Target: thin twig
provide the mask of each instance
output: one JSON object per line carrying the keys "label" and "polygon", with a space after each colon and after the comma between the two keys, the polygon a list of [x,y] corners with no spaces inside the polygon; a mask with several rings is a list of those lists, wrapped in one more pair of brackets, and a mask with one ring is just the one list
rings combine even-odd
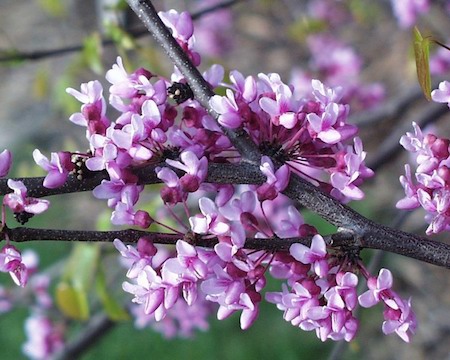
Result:
{"label": "thin twig", "polygon": [[[84,46],[83,44],[74,45],[55,49],[30,51],[28,52],[21,52],[9,51],[11,54],[0,56],[0,62],[32,61],[36,61],[51,57],[55,57],[83,50]],[[245,0],[229,0],[211,6],[192,14],[192,19],[197,20],[206,15],[222,9],[230,7]],[[135,39],[150,35],[147,29],[131,29],[128,34]],[[101,46],[110,46],[115,44],[115,40],[105,38],[101,40]]]}
{"label": "thin twig", "polygon": [[66,344],[62,350],[50,358],[52,360],[68,360],[77,359],[92,346],[96,344],[96,342],[110,331],[117,323],[108,318],[105,314],[99,314],[93,317],[85,327],[78,333],[78,337]]}

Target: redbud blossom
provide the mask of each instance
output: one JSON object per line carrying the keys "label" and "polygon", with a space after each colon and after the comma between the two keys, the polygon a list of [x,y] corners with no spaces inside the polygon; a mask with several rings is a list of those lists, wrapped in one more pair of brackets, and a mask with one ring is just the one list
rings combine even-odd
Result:
{"label": "redbud blossom", "polygon": [[4,151],[0,153],[0,177],[5,177],[8,173],[10,169],[12,162],[12,155],[10,151],[6,149]]}

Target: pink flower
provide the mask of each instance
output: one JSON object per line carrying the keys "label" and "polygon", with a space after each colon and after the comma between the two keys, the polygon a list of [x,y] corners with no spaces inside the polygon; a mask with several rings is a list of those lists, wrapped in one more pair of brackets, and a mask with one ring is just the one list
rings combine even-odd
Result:
{"label": "pink flower", "polygon": [[206,299],[210,301],[219,303],[220,306],[217,315],[218,319],[221,320],[226,318],[238,310],[242,310],[240,321],[241,329],[248,329],[258,316],[259,310],[259,303],[261,300],[261,295],[251,287],[247,288],[242,274],[232,265],[224,269],[217,265],[213,268],[215,275],[203,282],[201,286],[202,291],[206,294]]}
{"label": "pink flower", "polygon": [[26,285],[28,278],[28,270],[22,259],[21,253],[18,249],[11,245],[7,245],[1,249],[0,254],[0,272],[9,272],[14,282],[19,286],[23,287]]}
{"label": "pink flower", "polygon": [[412,337],[415,333],[417,325],[416,317],[414,313],[411,308],[411,298],[406,301],[396,297],[395,299],[396,303],[395,307],[386,306],[383,314],[385,319],[382,326],[382,330],[384,334],[390,334],[394,332],[404,341],[408,343],[410,342]]}
{"label": "pink flower", "polygon": [[214,95],[210,100],[210,104],[213,109],[219,114],[218,122],[223,126],[230,128],[235,129],[241,126],[243,120],[239,111],[239,108],[237,104],[232,90],[228,89],[226,91],[226,96]]}
{"label": "pink flower", "polygon": [[28,318],[25,323],[25,329],[28,340],[23,346],[23,352],[32,359],[37,360],[44,360],[49,358],[63,348],[64,343],[61,328],[56,327],[54,323],[50,319],[43,315],[39,314],[34,314]]}
{"label": "pink flower", "polygon": [[272,292],[266,293],[266,300],[272,303],[276,304],[277,308],[284,311],[283,318],[294,326],[300,326],[309,320],[307,313],[310,308],[315,307],[319,305],[319,300],[320,290],[316,284],[312,280],[308,279],[307,280],[295,282],[290,293],[287,288],[283,283],[283,292]]}
{"label": "pink flower", "polygon": [[450,108],[450,82],[446,81],[442,81],[439,85],[438,89],[433,90],[431,94],[432,100],[436,102],[443,103],[447,103]]}
{"label": "pink flower", "polygon": [[179,169],[187,173],[180,178],[180,185],[183,190],[187,192],[192,192],[197,191],[201,183],[206,179],[207,173],[208,161],[206,157],[199,158],[191,151],[183,151],[180,155],[181,162],[169,159],[165,161],[171,166]]}
{"label": "pink flower", "polygon": [[65,152],[51,153],[51,161],[45,156],[36,148],[33,152],[33,157],[36,163],[46,171],[49,172],[48,173],[44,180],[43,185],[48,188],[53,189],[62,186],[65,182],[70,172],[74,169],[74,165],[71,161],[71,153]]}
{"label": "pink flower", "polygon": [[5,177],[8,173],[10,169],[12,162],[12,155],[10,151],[6,149],[4,151],[0,153],[0,177]]}
{"label": "pink flower", "polygon": [[162,276],[164,281],[174,286],[180,286],[183,293],[183,296],[188,305],[192,305],[197,299],[197,282],[200,280],[205,279],[209,272],[208,267],[200,257],[202,250],[198,250],[193,246],[182,240],[178,240],[176,244],[177,257],[168,259],[163,265],[162,272]]}
{"label": "pink flower", "polygon": [[187,12],[178,13],[177,11],[172,9],[166,12],[161,12],[158,14],[165,25],[171,29],[173,37],[186,43],[193,35],[194,30],[192,20],[190,14]]}
{"label": "pink flower", "polygon": [[193,30],[193,24],[192,20],[191,15],[187,12],[178,13],[177,11],[172,9],[167,12],[159,12],[158,14],[165,25],[172,31],[172,35],[180,44],[185,50],[188,54],[195,66],[199,65],[201,60],[200,55],[196,52],[192,51],[194,43]]}
{"label": "pink flower", "polygon": [[304,245],[298,243],[291,245],[289,252],[294,258],[304,264],[311,264],[311,267],[316,274],[321,277],[325,277],[328,272],[328,267],[326,245],[324,239],[319,235],[315,235],[312,239],[310,248]]}
{"label": "pink flower", "polygon": [[101,83],[98,81],[89,81],[91,82],[81,84],[81,92],[71,88],[66,89],[66,92],[73,96],[82,103],[81,112],[72,114],[69,120],[77,125],[87,127],[87,135],[88,137],[93,134],[100,134],[104,135],[108,126],[109,126],[110,122],[106,117],[106,102],[103,96],[103,89]]}
{"label": "pink flower", "polygon": [[313,138],[317,137],[324,142],[328,144],[335,144],[341,141],[341,136],[340,132],[333,127],[336,123],[339,112],[339,108],[338,104],[334,103],[330,103],[325,107],[324,111],[320,117],[316,113],[311,113],[307,115],[307,119],[309,124],[308,130]]}
{"label": "pink flower", "polygon": [[188,218],[190,223],[192,231],[199,234],[205,234],[209,232],[216,235],[225,235],[230,230],[230,226],[227,221],[219,212],[214,202],[208,198],[204,197],[199,200],[199,205],[202,215],[198,214],[200,215]]}
{"label": "pink flower", "polygon": [[144,305],[144,312],[149,315],[154,314],[156,321],[162,320],[165,316],[167,312],[176,302],[179,296],[179,292],[178,288],[163,283],[162,279],[151,266],[146,265],[139,274],[136,279],[136,284],[124,282],[122,286],[125,291],[134,295],[133,302]]}
{"label": "pink flower", "polygon": [[382,298],[383,291],[386,293],[391,290],[393,282],[392,273],[387,269],[381,269],[377,278],[371,277],[367,280],[367,284],[369,288],[365,293],[361,294],[358,298],[358,300],[361,306],[367,308],[371,307],[377,304]]}
{"label": "pink flower", "polygon": [[10,193],[4,196],[3,203],[11,209],[14,213],[18,213],[25,212],[32,214],[39,214],[47,210],[49,206],[49,201],[30,197],[27,196],[27,190],[25,186],[21,181],[16,181],[9,178],[7,183],[10,188],[14,190],[14,193]]}
{"label": "pink flower", "polygon": [[152,242],[145,238],[139,238],[137,245],[137,249],[130,245],[126,245],[119,239],[115,239],[113,243],[116,248],[120,253],[124,259],[128,262],[127,266],[129,269],[127,273],[127,277],[131,279],[136,278],[146,265],[151,265],[153,256],[155,255],[157,251],[156,247],[152,243]]}
{"label": "pink flower", "polygon": [[391,0],[391,4],[395,15],[399,24],[403,28],[408,28],[414,25],[419,15],[424,13],[428,11],[430,5],[428,0]]}
{"label": "pink flower", "polygon": [[135,74],[129,75],[125,69],[123,63],[122,59],[119,55],[116,60],[116,64],[113,64],[112,68],[106,72],[106,80],[112,84],[109,90],[110,90],[111,95],[117,96],[125,98],[131,98],[136,95],[138,91],[136,88],[138,76]]}
{"label": "pink flower", "polygon": [[257,190],[258,200],[261,201],[268,200],[272,200],[276,198],[280,192],[284,190],[287,186],[289,182],[290,172],[289,167],[285,164],[275,171],[275,168],[273,164],[271,159],[267,156],[261,156],[261,162],[260,169],[263,174],[267,177],[267,181],[263,185],[259,186]]}
{"label": "pink flower", "polygon": [[367,178],[373,176],[373,171],[365,166],[364,161],[367,153],[363,151],[361,138],[356,137],[354,140],[354,147],[348,145],[344,152],[343,163],[339,165],[338,171],[332,173],[330,179],[332,184],[335,189],[339,190],[340,194],[332,190],[331,194],[342,201],[350,199],[355,200],[360,200],[364,197],[364,193],[359,189],[357,185],[363,178]]}
{"label": "pink flower", "polygon": [[296,107],[293,100],[293,95],[291,90],[288,86],[284,84],[280,84],[276,90],[275,95],[275,100],[269,97],[263,97],[259,100],[259,104],[262,110],[263,110],[271,116],[271,120],[273,124],[278,126],[280,125],[288,129],[294,128],[297,123],[298,119],[296,112],[291,110]]}

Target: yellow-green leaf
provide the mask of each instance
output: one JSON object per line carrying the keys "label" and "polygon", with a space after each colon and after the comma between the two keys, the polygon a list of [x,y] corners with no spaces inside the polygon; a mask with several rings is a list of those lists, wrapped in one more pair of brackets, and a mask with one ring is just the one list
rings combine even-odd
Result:
{"label": "yellow-green leaf", "polygon": [[82,57],[85,62],[95,74],[100,74],[103,72],[103,66],[101,58],[102,48],[102,42],[101,37],[99,33],[94,33],[84,39],[83,46]]}
{"label": "yellow-green leaf", "polygon": [[105,275],[103,271],[99,271],[97,277],[96,283],[96,287],[97,293],[103,305],[105,312],[110,319],[116,321],[124,321],[130,319],[129,315],[125,309],[118,303],[108,291],[106,281]]}
{"label": "yellow-green leaf", "polygon": [[97,269],[100,253],[99,244],[79,243],[75,244],[65,267],[63,275],[63,279],[76,287],[87,291],[93,283]]}
{"label": "yellow-green leaf", "polygon": [[72,319],[85,321],[89,318],[89,306],[87,297],[87,293],[83,290],[75,287],[64,281],[62,281],[57,285],[55,297],[56,299],[56,304],[61,312],[66,316]]}
{"label": "yellow-green leaf", "polygon": [[39,69],[35,74],[34,81],[32,85],[32,93],[35,99],[37,100],[41,100],[47,97],[48,97],[49,91],[49,76],[48,72],[44,69]]}
{"label": "yellow-green leaf", "polygon": [[42,8],[49,14],[53,16],[58,17],[62,16],[66,14],[66,11],[64,1],[60,0],[39,0],[39,3]]}
{"label": "yellow-green leaf", "polygon": [[108,22],[103,26],[105,26],[106,34],[113,40],[117,47],[124,50],[128,50],[135,49],[137,46],[135,39],[122,28],[118,25],[112,22]]}
{"label": "yellow-green leaf", "polygon": [[413,43],[417,74],[419,83],[426,98],[430,101],[431,99],[431,79],[429,65],[429,52],[430,38],[423,38],[420,32],[417,27],[414,27],[413,33],[414,37]]}

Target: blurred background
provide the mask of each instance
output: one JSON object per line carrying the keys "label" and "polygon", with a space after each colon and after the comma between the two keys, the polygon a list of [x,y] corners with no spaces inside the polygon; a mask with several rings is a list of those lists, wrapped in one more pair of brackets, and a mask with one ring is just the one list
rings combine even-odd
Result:
{"label": "blurred background", "polygon": [[[228,70],[236,69],[246,75],[277,72],[285,82],[291,80],[299,86],[311,78],[319,78],[332,87],[343,83],[347,100],[351,105],[351,122],[359,124],[369,166],[376,170],[376,176],[365,184],[366,199],[353,206],[371,219],[389,225],[399,216],[394,204],[404,196],[398,180],[407,157],[397,144],[401,135],[412,130],[411,121],[429,124],[444,137],[450,134],[450,115],[444,104],[427,103],[417,83],[412,47],[412,23],[395,13],[390,1],[351,0],[335,2],[330,0],[234,1],[154,1],[157,10],[177,9],[199,14],[195,21],[195,34],[204,70],[212,63],[220,63]],[[43,171],[34,164],[31,153],[37,147],[45,154],[60,150],[85,150],[84,130],[68,121],[70,114],[79,110],[79,104],[64,91],[68,87],[79,89],[80,83],[96,79],[108,87],[103,75],[121,54],[128,70],[143,67],[168,77],[173,69],[166,57],[145,32],[135,16],[121,0],[47,0],[25,1],[0,0],[0,151],[8,147],[14,154],[14,166],[10,176],[18,177],[43,175]],[[263,303],[258,321],[247,331],[240,331],[238,315],[220,322],[211,317],[209,330],[188,339],[167,339],[150,328],[136,330],[131,321],[106,322],[105,330],[79,358],[86,359],[117,359],[142,357],[160,359],[409,359],[450,359],[450,278],[447,270],[391,254],[383,254],[374,273],[382,266],[390,268],[394,275],[394,288],[404,297],[412,296],[419,323],[418,332],[412,344],[406,344],[395,336],[383,336],[381,332],[381,308],[360,312],[361,328],[355,341],[342,347],[330,342],[322,343],[316,336],[293,327],[282,319],[282,314],[271,304]],[[52,199],[52,207],[47,213],[30,221],[29,226],[78,229],[103,229],[110,213],[105,204],[88,194],[74,194]],[[23,325],[29,310],[20,307],[0,315],[0,349],[4,360],[25,358],[20,348],[26,339]],[[417,14],[417,23],[423,34],[431,34],[444,43],[450,38],[448,2],[434,1],[426,12]],[[48,243],[28,243],[17,247],[34,249],[40,255],[40,268],[55,273],[60,261],[71,253],[72,244]],[[433,81],[449,78],[450,56],[436,48]],[[423,213],[416,211],[397,223],[404,230],[424,233]],[[90,324],[68,321],[69,340],[78,336]],[[333,232],[334,228],[320,222],[322,234]],[[5,287],[10,285],[10,278],[2,273],[0,281]],[[362,254],[368,262],[375,254],[366,249]],[[208,13],[200,12],[217,4],[225,5]],[[279,283],[269,283],[268,291],[278,289]],[[123,282],[124,275],[118,267],[118,283]],[[116,295],[129,301],[132,296]],[[448,235],[440,238],[448,243]]]}

